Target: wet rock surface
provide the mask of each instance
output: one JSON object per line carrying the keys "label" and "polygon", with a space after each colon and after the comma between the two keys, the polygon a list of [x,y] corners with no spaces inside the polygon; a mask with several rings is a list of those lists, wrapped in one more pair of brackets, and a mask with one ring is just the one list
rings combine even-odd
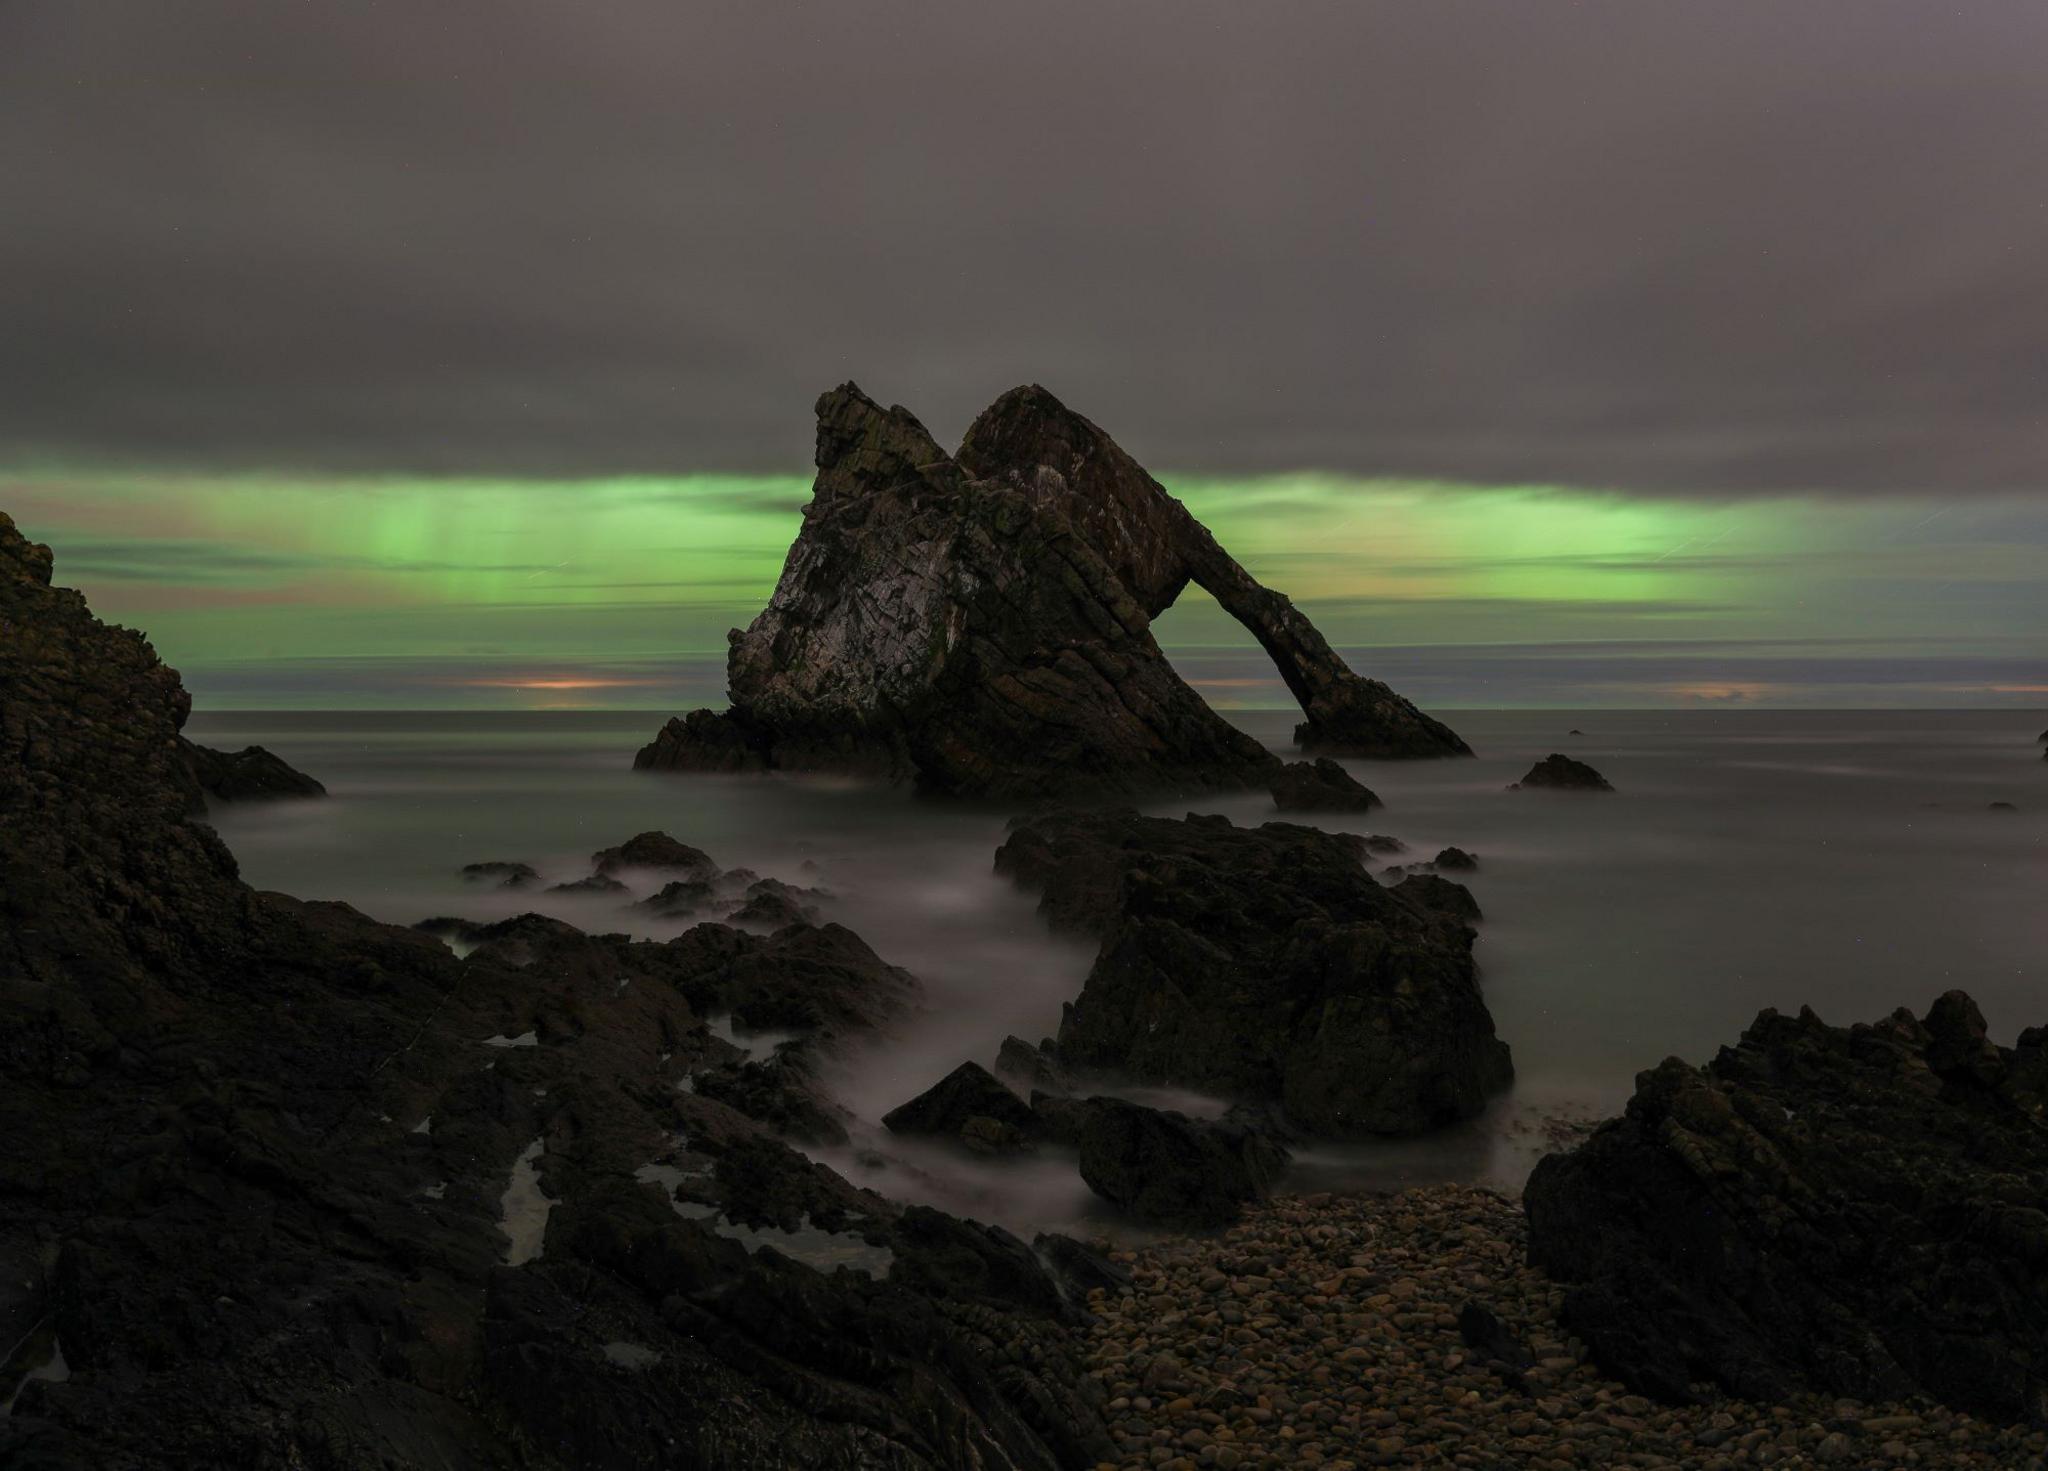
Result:
{"label": "wet rock surface", "polygon": [[211,800],[230,802],[265,801],[322,797],[327,795],[324,784],[295,768],[263,746],[251,745],[237,752],[225,752],[202,746],[180,736],[180,744],[198,787]]}
{"label": "wet rock surface", "polygon": [[1365,812],[1381,805],[1377,796],[1354,778],[1335,760],[1323,756],[1311,762],[1287,763],[1268,785],[1276,807],[1281,812]]}
{"label": "wet rock surface", "polygon": [[1489,1191],[1447,1186],[1368,1197],[1284,1197],[1249,1206],[1242,1221],[1219,1235],[1167,1239],[1109,1255],[1131,1280],[1091,1290],[1090,1370],[1107,1399],[1117,1471],[1253,1471],[1431,1467],[1725,1471],[1762,1466],[1890,1471],[1905,1467],[2041,1471],[2048,1432],[2029,1426],[2004,1427],[1937,1405],[1798,1395],[1776,1406],[1735,1400],[1666,1407],[1603,1375],[1559,1316],[1565,1290],[1528,1264],[1525,1222],[1517,1202]]}
{"label": "wet rock surface", "polygon": [[1510,790],[1529,788],[1558,790],[1613,791],[1611,783],[1590,765],[1558,753],[1553,753],[1534,764],[1519,782],[1511,785]]}
{"label": "wet rock surface", "polygon": [[[93,620],[78,594],[49,586],[50,556],[0,520],[0,948],[0,1237],[0,1336],[60,1344],[70,1378],[29,1381],[0,1427],[0,1463],[50,1468],[247,1467],[1018,1467],[1085,1465],[1108,1453],[1094,1390],[1074,1361],[1071,1310],[1044,1269],[965,1223],[930,1222],[811,1163],[735,1105],[692,1090],[697,1074],[749,1066],[755,1028],[808,1029],[813,1046],[909,1003],[908,979],[831,925],[763,937],[709,924],[668,945],[589,935],[536,915],[466,930],[466,960],[429,934],[376,924],[348,907],[250,891],[211,829],[190,819],[199,791],[178,735],[190,702],[141,637]],[[939,1271],[980,1239],[984,1271]]]}
{"label": "wet rock surface", "polygon": [[1476,1113],[1513,1076],[1509,1058],[1480,994],[1469,926],[1437,902],[1383,887],[1365,872],[1362,839],[1280,822],[1240,829],[1221,817],[1153,818],[1130,812],[1063,812],[1017,822],[996,857],[996,869],[1040,896],[1040,911],[1056,929],[1099,937],[1101,947],[1080,996],[1067,1010],[1057,1042],[1065,1065],[1282,1106],[1289,1121],[1307,1134],[1334,1137],[1410,1133]]}
{"label": "wet rock surface", "polygon": [[1867,1399],[1926,1398],[1983,1417],[2020,1423],[2041,1418],[2048,1373],[2048,1290],[2039,1266],[2048,1249],[2043,1190],[2048,1184],[2048,1032],[2028,1030],[2011,1050],[1989,1043],[1974,1004],[1951,991],[1921,1020],[1902,1010],[1875,1024],[1833,1028],[1811,1014],[1766,1013],[1703,1069],[1670,1060],[1641,1076],[1627,1110],[1570,1153],[1543,1159],[1526,1187],[1533,1260],[1571,1285],[1564,1316],[1611,1374],[1660,1399],[1683,1400],[1715,1386],[1757,1400],[1813,1391]]}
{"label": "wet rock surface", "polygon": [[1355,676],[1287,600],[1250,579],[1188,512],[1096,427],[1035,386],[1007,393],[972,425],[957,456],[948,456],[907,410],[880,407],[849,383],[819,398],[814,493],[768,609],[731,641],[728,711],[697,711],[668,723],[634,763],[645,770],[837,769],[914,779],[928,793],[961,796],[1039,797],[1244,787],[1263,783],[1279,763],[1209,708],[1162,656],[1149,625],[1193,580],[1259,637],[1309,716],[1301,731],[1323,748],[1372,755],[1464,755],[1464,742],[1381,684]]}

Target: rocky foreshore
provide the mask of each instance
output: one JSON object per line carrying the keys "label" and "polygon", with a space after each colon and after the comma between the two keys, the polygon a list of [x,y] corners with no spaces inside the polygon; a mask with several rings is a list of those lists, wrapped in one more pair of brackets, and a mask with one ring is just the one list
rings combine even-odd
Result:
{"label": "rocky foreshore", "polygon": [[1087,1369],[1100,1384],[1118,1453],[1101,1471],[1409,1467],[1580,1471],[1608,1467],[1732,1471],[1738,1468],[2041,1468],[2048,1465],[2048,1430],[1990,1423],[1930,1402],[1874,1403],[1803,1394],[1774,1405],[1727,1399],[1676,1408],[1656,1403],[1603,1376],[1558,1317],[1567,1290],[1528,1264],[1527,1230],[1520,1203],[1490,1190],[1438,1185],[1389,1195],[1280,1197],[1252,1207],[1223,1234],[1165,1239],[1112,1255],[1131,1274],[1128,1287],[1092,1291]]}

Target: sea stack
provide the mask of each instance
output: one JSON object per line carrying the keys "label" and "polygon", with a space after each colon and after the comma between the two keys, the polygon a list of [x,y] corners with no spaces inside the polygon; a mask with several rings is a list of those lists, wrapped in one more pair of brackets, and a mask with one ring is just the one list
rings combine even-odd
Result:
{"label": "sea stack", "polygon": [[1462,739],[1381,684],[1355,675],[1289,600],[1255,581],[1188,511],[1099,429],[1035,385],[1010,391],[983,413],[950,457],[906,409],[881,407],[849,382],[819,398],[814,493],[770,604],[746,631],[731,634],[728,710],[673,718],[635,760],[637,768],[677,770],[840,769],[911,779],[930,794],[1050,798],[1262,786],[1279,769],[1276,757],[1217,715],[1173,669],[1151,634],[1151,623],[1193,581],[1257,636],[1305,712],[1296,740],[1316,752],[1387,758],[1470,754]]}

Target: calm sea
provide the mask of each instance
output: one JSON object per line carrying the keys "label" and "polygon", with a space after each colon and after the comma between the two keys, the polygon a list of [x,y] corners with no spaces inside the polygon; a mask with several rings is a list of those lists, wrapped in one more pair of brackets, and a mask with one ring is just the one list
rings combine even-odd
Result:
{"label": "calm sea", "polygon": [[[1609,1114],[1628,1096],[1634,1073],[1670,1055],[1703,1062],[1764,1008],[1810,1005],[1831,1022],[1869,1019],[1960,986],[1975,995],[2000,1041],[2048,1017],[2048,771],[2035,740],[2044,718],[2009,712],[1461,711],[1450,718],[1481,754],[1471,762],[1347,763],[1387,804],[1355,827],[1401,837],[1422,858],[1451,843],[1477,854],[1485,996],[1517,1065],[1517,1086],[1479,1121],[1421,1140],[1312,1154],[1295,1171],[1301,1187],[1451,1179],[1516,1186],[1543,1145],[1545,1121]],[[472,860],[525,860],[555,879],[583,876],[593,850],[655,827],[708,850],[720,862],[831,889],[830,914],[924,981],[931,1008],[904,1035],[843,1067],[838,1094],[868,1122],[970,1057],[989,1064],[1004,1035],[1048,1036],[1085,975],[1089,954],[1044,934],[1031,903],[990,872],[1008,812],[934,806],[900,791],[845,780],[638,775],[630,758],[661,722],[653,713],[220,713],[194,715],[189,733],[215,747],[262,743],[328,784],[331,801],[227,809],[216,820],[251,883],[308,898],[341,899],[395,924],[447,913],[485,920],[537,908],[587,927],[665,937],[681,926],[641,923],[612,900],[500,893],[464,884],[456,870]],[[936,1174],[867,1181],[1025,1227],[1081,1214],[1086,1194],[1062,1163],[970,1170],[928,1159]],[[1592,762],[1619,788],[1611,797],[1504,791],[1534,760],[1554,750]],[[1193,807],[1254,824],[1273,815],[1263,794],[1156,805],[1171,816]],[[1237,711],[1230,718],[1281,750],[1292,712]],[[1215,1104],[1181,1095],[1165,1100],[1198,1111]]]}

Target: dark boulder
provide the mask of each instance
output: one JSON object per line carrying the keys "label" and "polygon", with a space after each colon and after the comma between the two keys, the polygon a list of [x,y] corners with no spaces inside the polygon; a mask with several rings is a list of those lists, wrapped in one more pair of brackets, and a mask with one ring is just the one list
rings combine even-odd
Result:
{"label": "dark boulder", "polygon": [[1536,1359],[1528,1347],[1483,1303],[1469,1300],[1460,1310],[1457,1322],[1460,1335],[1476,1360],[1494,1372],[1510,1388],[1518,1393],[1527,1393],[1526,1372],[1536,1366]]}
{"label": "dark boulder", "polygon": [[1277,809],[1284,812],[1364,812],[1381,805],[1376,795],[1356,780],[1335,760],[1322,756],[1310,762],[1289,762],[1270,780],[1269,787]]}
{"label": "dark boulder", "polygon": [[1476,871],[1479,865],[1475,856],[1460,848],[1452,846],[1443,848],[1432,861],[1433,866],[1440,871],[1461,872]]}
{"label": "dark boulder", "polygon": [[703,851],[659,831],[646,831],[617,846],[600,850],[591,856],[596,875],[613,875],[622,870],[633,869],[679,873],[688,878],[710,880],[719,872],[717,864]]}
{"label": "dark boulder", "polygon": [[265,801],[326,796],[323,783],[296,769],[262,746],[251,745],[237,752],[224,752],[205,747],[180,737],[180,745],[197,785],[207,797],[221,801]]}
{"label": "dark boulder", "polygon": [[635,903],[631,908],[662,918],[689,918],[709,910],[717,896],[714,886],[704,879],[692,878],[672,880],[666,883],[656,893]]}
{"label": "dark boulder", "polygon": [[485,861],[463,865],[460,871],[464,879],[474,881],[492,880],[496,888],[521,889],[534,885],[540,878],[539,872],[527,863],[512,861]]}
{"label": "dark boulder", "polygon": [[1563,1319],[1608,1373],[1646,1394],[1681,1402],[1704,1380],[1744,1398],[1775,1401],[1802,1390],[1878,1403],[1927,1397],[1986,1419],[2039,1421],[2048,1405],[2048,1216],[2042,1207],[2048,1180],[2048,1031],[2028,1030],[2010,1050],[1992,1043],[1970,998],[1951,991],[1921,1020],[1902,1010],[1875,1024],[1831,1027],[1807,1010],[1794,1017],[1768,1011],[1703,1069],[1672,1059],[1641,1075],[1625,1112],[1572,1151],[1540,1161],[1525,1190],[1532,1262],[1568,1285]]}
{"label": "dark boulder", "polygon": [[948,456],[907,410],[880,407],[849,383],[818,399],[815,491],[771,602],[747,630],[733,633],[728,668],[730,708],[671,719],[634,765],[657,770],[837,769],[908,779],[936,795],[1029,797],[1242,787],[1261,784],[1278,764],[1269,752],[1217,715],[1174,671],[1152,637],[1150,623],[1194,580],[1259,636],[1310,717],[1302,728],[1319,741],[1382,756],[1465,754],[1459,738],[1380,684],[1354,676],[1295,608],[1250,578],[1185,510],[1096,427],[1036,387],[1006,394],[971,426],[957,456]]}
{"label": "dark boulder", "polygon": [[1060,1099],[1040,1094],[1031,1101],[1052,1138],[1077,1151],[1080,1175],[1093,1192],[1136,1220],[1154,1224],[1212,1226],[1234,1220],[1245,1203],[1266,1198],[1289,1160],[1287,1147],[1258,1123],[1237,1118],[1204,1121],[1115,1098]]}
{"label": "dark boulder", "polygon": [[1510,1061],[1479,991],[1470,928],[1453,914],[1381,885],[1365,872],[1360,838],[1283,823],[1240,829],[1222,817],[1154,818],[1127,812],[1069,812],[1018,822],[996,857],[996,869],[1041,895],[1040,910],[1057,929],[1100,937],[1100,950],[1078,999],[1067,1010],[1057,1042],[1066,1066],[1282,1105],[1291,1121],[1310,1133],[1336,1137],[1410,1133],[1474,1114],[1513,1077]]}
{"label": "dark boulder", "polygon": [[885,1114],[881,1122],[894,1133],[938,1138],[980,1154],[1016,1153],[1028,1149],[1045,1131],[1029,1105],[980,1065],[966,1061],[925,1092]]}
{"label": "dark boulder", "polygon": [[1589,765],[1559,753],[1553,753],[1535,764],[1519,783],[1511,784],[1510,790],[1532,788],[1605,792],[1615,790],[1606,778]]}

